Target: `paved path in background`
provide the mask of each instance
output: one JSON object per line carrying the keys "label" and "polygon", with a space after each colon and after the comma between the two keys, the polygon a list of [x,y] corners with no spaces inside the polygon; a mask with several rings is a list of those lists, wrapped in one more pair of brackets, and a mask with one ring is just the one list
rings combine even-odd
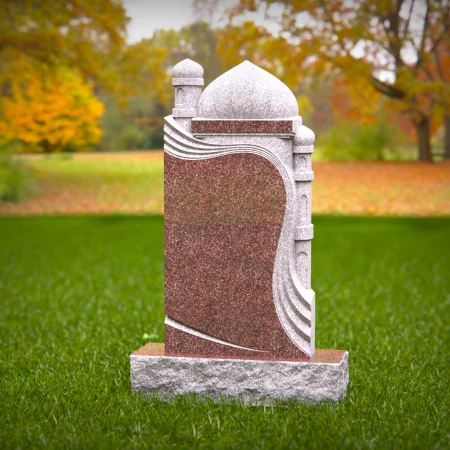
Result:
{"label": "paved path in background", "polygon": [[[104,214],[108,213],[163,214],[163,153],[159,151],[142,152],[79,154],[68,160],[56,157],[46,159],[41,156],[28,158],[39,175],[40,194],[20,204],[0,203],[0,215],[73,214]],[[313,185],[313,213],[373,215],[420,216],[435,216],[450,215],[450,161],[434,164],[414,162],[402,163],[378,162],[314,162],[313,167],[315,178]]]}

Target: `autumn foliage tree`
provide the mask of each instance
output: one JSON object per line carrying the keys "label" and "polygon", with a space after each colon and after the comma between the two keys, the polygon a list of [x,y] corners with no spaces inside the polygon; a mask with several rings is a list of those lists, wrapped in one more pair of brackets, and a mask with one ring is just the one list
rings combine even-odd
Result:
{"label": "autumn foliage tree", "polygon": [[[2,0],[0,19],[0,59],[2,68],[17,57],[25,56],[31,60],[52,67],[67,67],[80,73],[83,79],[95,80],[99,84],[113,91],[120,89],[120,74],[113,62],[121,56],[125,42],[127,19],[125,10],[120,0],[66,0],[62,1],[46,0]],[[0,78],[1,83],[8,82],[4,78]]]}
{"label": "autumn foliage tree", "polygon": [[123,63],[127,18],[122,3],[118,0],[67,0],[63,2],[47,0],[37,2],[30,0],[4,0],[0,17],[0,140],[20,142],[20,148],[30,151],[56,151],[81,149],[98,142],[101,132],[97,121],[103,110],[102,104],[94,97],[92,83],[98,90],[103,89],[121,96],[123,75],[128,72],[128,67]]}
{"label": "autumn foliage tree", "polygon": [[103,112],[103,104],[94,97],[91,86],[81,80],[80,76],[69,70],[60,68],[51,71],[25,64],[24,70],[16,73],[9,86],[10,94],[0,99],[1,112],[0,117],[0,141],[20,143],[19,148],[27,151],[42,152],[69,151],[85,149],[97,143],[101,136],[101,130],[99,126],[99,118]]}
{"label": "autumn foliage tree", "polygon": [[128,17],[120,0],[67,0],[63,1],[43,0],[2,0],[0,12],[0,199],[17,200],[23,197],[29,183],[29,172],[26,167],[11,158],[10,153],[17,148],[30,151],[76,150],[97,142],[100,135],[98,119],[103,107],[94,97],[90,82],[95,82],[96,89],[105,89],[118,95],[122,92],[123,73],[128,74],[128,67],[122,63]]}
{"label": "autumn foliage tree", "polygon": [[[267,28],[257,27],[259,36],[264,36],[265,43],[264,47],[265,59],[277,61],[290,73],[286,78],[296,78],[299,83],[306,73],[316,77],[325,74],[335,76],[357,78],[368,89],[374,90],[391,101],[398,111],[408,116],[415,128],[418,140],[419,160],[432,161],[430,141],[430,122],[440,108],[450,108],[447,102],[450,87],[447,80],[437,77],[431,79],[421,76],[421,72],[432,65],[437,56],[445,52],[450,28],[450,6],[448,0],[356,0],[352,1],[342,0],[319,1],[303,0],[237,0],[228,12],[231,23],[223,31],[223,48],[235,48],[242,58],[249,49],[235,29],[242,28],[244,36],[250,25],[249,15],[259,12],[275,26],[276,30],[269,33],[273,36],[268,36]],[[217,0],[196,0],[197,5],[212,4]]]}
{"label": "autumn foliage tree", "polygon": [[435,115],[438,121],[443,124],[444,130],[444,140],[443,144],[444,150],[444,159],[450,159],[450,31],[436,48],[432,55],[426,59],[425,63],[420,70],[419,75],[424,84],[427,88],[424,93],[429,97],[433,104],[436,113]]}

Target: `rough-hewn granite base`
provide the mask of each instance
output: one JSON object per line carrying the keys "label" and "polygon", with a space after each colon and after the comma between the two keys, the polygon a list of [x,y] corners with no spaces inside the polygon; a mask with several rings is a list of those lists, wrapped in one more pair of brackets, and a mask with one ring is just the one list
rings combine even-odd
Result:
{"label": "rough-hewn granite base", "polygon": [[197,394],[219,400],[224,397],[241,398],[246,404],[271,404],[278,399],[295,399],[305,401],[339,400],[345,396],[349,380],[348,365],[348,352],[337,350],[317,350],[314,362],[268,361],[228,359],[178,357],[164,356],[164,344],[148,344],[130,355],[132,390],[158,393],[166,400],[177,394]]}

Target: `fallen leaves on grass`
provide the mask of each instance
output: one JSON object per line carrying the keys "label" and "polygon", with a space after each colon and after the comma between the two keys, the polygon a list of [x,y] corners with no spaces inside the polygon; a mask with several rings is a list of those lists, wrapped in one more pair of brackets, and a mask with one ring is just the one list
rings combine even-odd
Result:
{"label": "fallen leaves on grass", "polygon": [[[128,213],[133,214],[162,214],[164,210],[163,177],[163,152],[137,152],[131,153],[88,154],[76,155],[69,160],[30,158],[31,163],[41,175],[41,194],[19,204],[0,202],[0,215],[81,214]],[[313,183],[313,213],[336,214],[415,216],[437,216],[450,215],[450,161],[435,164],[414,162],[403,163],[381,162],[314,162],[315,179]]]}
{"label": "fallen leaves on grass", "polygon": [[419,216],[437,216],[450,215],[450,162],[443,162],[435,164],[416,162],[401,163],[383,162],[319,162],[314,165],[315,179],[313,186],[313,213],[324,213],[371,215]]}

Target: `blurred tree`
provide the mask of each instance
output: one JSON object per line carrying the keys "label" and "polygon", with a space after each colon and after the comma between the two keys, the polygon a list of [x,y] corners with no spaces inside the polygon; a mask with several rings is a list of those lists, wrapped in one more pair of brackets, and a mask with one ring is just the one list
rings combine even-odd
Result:
{"label": "blurred tree", "polygon": [[125,41],[127,18],[124,7],[119,0],[67,0],[63,1],[43,0],[38,1],[28,0],[3,0],[0,18],[0,85],[3,84],[3,91],[9,80],[2,76],[2,68],[21,55],[51,67],[65,66],[76,70],[86,79],[95,80],[101,85],[115,92],[120,90],[120,74],[112,62],[121,54]]}
{"label": "blurred tree", "polygon": [[82,81],[80,77],[69,70],[61,68],[50,70],[45,67],[40,67],[36,64],[27,64],[22,61],[21,65],[16,65],[16,75],[11,81],[9,87],[10,95],[0,97],[0,139],[3,143],[15,142],[20,144],[19,149],[33,152],[72,151],[81,150],[98,142],[101,136],[101,130],[98,124],[98,120],[104,109],[103,104],[94,97],[91,86]]}
{"label": "blurred tree", "polygon": [[244,58],[251,58],[254,63],[280,78],[295,92],[299,84],[300,74],[297,70],[292,70],[291,62],[296,59],[299,48],[280,36],[276,37],[264,27],[256,25],[254,22],[247,21],[242,24],[236,25],[230,24],[223,28],[217,30],[218,42],[218,53],[223,62],[225,69],[229,69],[240,63]]}
{"label": "blurred tree", "polygon": [[[121,96],[116,96],[121,107],[127,106],[128,100],[134,96],[137,96],[149,102],[155,101],[165,105],[168,101],[169,90],[167,86],[168,80],[167,63],[168,53],[167,49],[156,44],[150,39],[144,39],[137,43],[127,46],[121,54],[116,57],[115,64],[121,75]],[[126,102],[122,101],[125,97]],[[105,91],[101,91],[103,95]]]}
{"label": "blurred tree", "polygon": [[[109,105],[117,106],[119,118],[114,122],[119,123],[117,137],[131,136],[135,138],[122,139],[134,146],[139,145],[142,139],[135,139],[142,131],[137,128],[132,131],[133,119],[127,120],[129,101],[138,96],[151,104],[151,109],[155,109],[153,102],[165,104],[167,92],[166,49],[143,43],[129,45],[125,44],[127,17],[121,0],[69,0],[62,2],[44,0],[37,2],[30,0],[5,0],[2,4],[2,13],[0,17],[0,102],[11,109],[12,103],[20,90],[23,104],[30,96],[29,89],[39,89],[31,81],[33,77],[29,75],[24,86],[18,89],[19,84],[25,82],[20,71],[35,71],[34,78],[41,78],[41,71],[45,72],[45,90],[42,85],[41,97],[36,96],[30,104],[34,112],[51,107],[47,100],[50,94],[47,90],[47,83],[52,85],[55,93],[60,92],[64,100],[56,103],[52,111],[55,115],[62,112],[63,102],[70,103],[67,84],[57,85],[61,80],[61,71],[69,71],[80,82],[93,83],[96,96],[103,100],[111,98]],[[67,122],[59,121],[60,128],[67,124],[66,135],[73,133],[73,128]],[[89,109],[78,119],[86,121],[89,116]],[[96,116],[91,125],[91,130],[98,130]],[[59,145],[55,139],[49,143],[49,149]],[[73,122],[76,109],[67,113]],[[99,141],[96,137],[85,141],[93,143]],[[59,75],[50,77],[53,70]],[[58,128],[59,139],[63,131]],[[14,130],[18,133],[18,121]],[[116,138],[108,141],[116,144]],[[37,105],[41,100],[45,103]],[[40,132],[45,133],[41,126]]]}
{"label": "blurred tree", "polygon": [[424,65],[421,69],[420,74],[421,78],[430,87],[428,95],[433,95],[433,101],[437,106],[437,114],[443,123],[444,131],[444,137],[443,141],[444,155],[444,159],[450,159],[450,31],[445,37],[441,44],[436,49],[432,58],[427,58]]}
{"label": "blurred tree", "polygon": [[364,124],[360,122],[348,120],[341,120],[339,124],[332,127],[325,133],[319,136],[317,143],[318,151],[322,158],[330,160],[383,160],[394,157],[396,159],[402,158],[398,151],[398,132],[396,128],[381,120]]}
{"label": "blurred tree", "polygon": [[363,124],[369,124],[380,119],[380,115],[383,115],[385,111],[385,102],[383,100],[382,95],[375,90],[366,89],[366,85],[362,79],[356,76],[348,75],[344,77],[336,77],[333,81],[332,88],[330,91],[330,98],[332,103],[334,116],[337,122],[350,120],[359,122]]}
{"label": "blurred tree", "polygon": [[[331,101],[335,123],[359,122],[364,125],[368,125],[375,126],[376,121],[387,124],[393,124],[401,134],[405,140],[411,143],[415,141],[415,132],[413,124],[403,112],[397,108],[393,101],[373,89],[368,90],[363,78],[348,76],[342,77],[336,77],[332,82],[332,86],[329,92],[329,99]],[[433,135],[439,127],[439,120],[432,120],[430,124],[430,131]]]}
{"label": "blurred tree", "polygon": [[[164,49],[165,55],[165,67],[170,81],[171,75],[171,70],[174,65],[186,58],[194,59],[197,62],[205,69],[205,84],[207,84],[219,76],[222,72],[222,63],[217,54],[217,38],[215,33],[207,23],[203,22],[196,22],[177,30],[156,30],[151,39],[140,41],[154,48]],[[168,89],[171,94],[170,103],[172,102],[173,96],[173,89],[170,82]]]}
{"label": "blurred tree", "polygon": [[[434,77],[430,79],[420,76],[420,71],[430,66],[432,60],[445,53],[445,48],[450,28],[450,9],[449,0],[379,0],[371,2],[364,0],[338,0],[322,1],[300,0],[237,0],[228,12],[231,24],[224,28],[219,46],[226,57],[250,55],[258,61],[258,52],[264,53],[264,60],[274,60],[285,68],[287,85],[296,83],[289,78],[297,78],[297,84],[305,72],[320,77],[324,73],[331,75],[350,76],[392,100],[398,109],[409,116],[416,130],[420,160],[431,161],[430,132],[431,119],[439,109],[449,109],[449,83],[441,78]],[[277,29],[270,31],[249,21],[241,23],[252,14],[261,12]],[[256,40],[263,39],[264,45],[260,50],[254,48],[255,44],[246,40],[253,35]],[[212,5],[216,0],[196,0],[197,7],[206,4]],[[232,48],[232,52],[223,51]]]}
{"label": "blurred tree", "polygon": [[290,61],[292,57],[292,52],[296,52],[296,48],[282,38],[276,38],[266,29],[251,22],[246,22],[241,26],[235,26],[229,25],[224,28],[216,30],[217,41],[216,60],[221,61],[221,64],[215,64],[216,70],[211,71],[214,80],[219,74],[216,68],[221,68],[227,70],[242,62],[246,57],[250,57],[254,63],[280,78],[292,89],[296,96],[301,114],[306,118],[311,116],[313,112],[313,108],[308,95],[304,93],[304,86],[300,86],[298,80],[298,74],[290,69]]}
{"label": "blurred tree", "polygon": [[122,130],[121,134],[117,143],[117,149],[120,150],[126,149],[130,150],[134,150],[143,148],[143,145],[145,141],[146,135],[140,129],[136,127],[131,125],[132,126],[127,126]]}
{"label": "blurred tree", "polygon": [[[221,74],[222,66],[216,52],[217,40],[214,32],[207,23],[198,22],[176,30],[156,30],[152,38],[144,39],[137,43],[129,46],[123,54],[123,64],[126,68],[125,72],[131,75],[122,77],[122,83],[127,96],[127,105],[119,110],[115,99],[102,93],[101,97],[107,106],[102,122],[105,131],[101,144],[101,149],[114,149],[132,142],[135,148],[161,148],[162,142],[163,116],[170,114],[173,104],[174,90],[171,83],[171,70],[175,64],[186,58],[194,59],[205,68],[205,83],[211,81]],[[127,137],[140,135],[139,132],[146,134],[144,139],[128,139]]]}
{"label": "blurred tree", "polygon": [[214,31],[206,22],[196,22],[192,24],[184,27],[180,31],[168,30],[160,30],[156,32],[153,38],[153,44],[157,46],[162,45],[169,50],[167,63],[170,68],[178,62],[186,58],[195,59],[205,70],[205,82],[209,83],[221,74],[222,65],[217,55],[217,39]]}

